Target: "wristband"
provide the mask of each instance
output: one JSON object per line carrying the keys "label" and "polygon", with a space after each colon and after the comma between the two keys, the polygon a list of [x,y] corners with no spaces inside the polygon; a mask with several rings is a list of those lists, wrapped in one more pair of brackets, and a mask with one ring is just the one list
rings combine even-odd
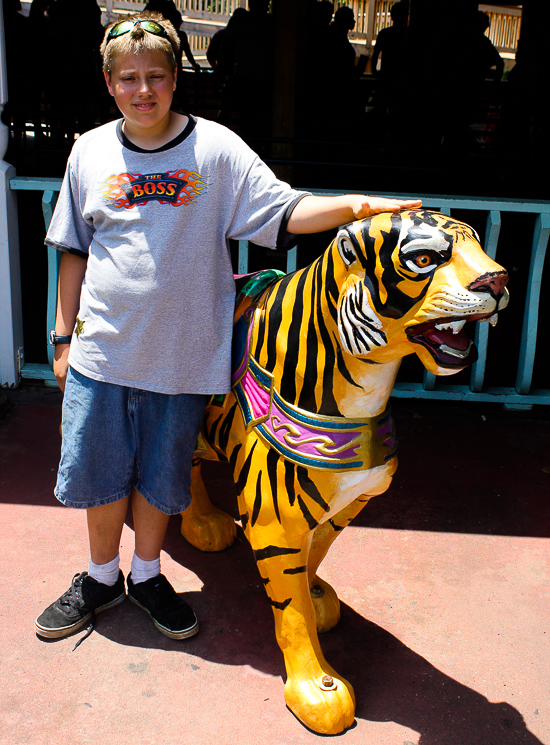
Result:
{"label": "wristband", "polygon": [[54,346],[61,344],[71,344],[72,335],[57,335],[53,329],[49,335],[49,345]]}

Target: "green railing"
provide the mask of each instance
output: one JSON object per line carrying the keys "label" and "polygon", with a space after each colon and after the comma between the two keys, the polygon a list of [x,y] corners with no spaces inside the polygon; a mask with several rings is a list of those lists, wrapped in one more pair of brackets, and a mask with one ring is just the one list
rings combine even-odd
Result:
{"label": "green railing", "polygon": [[[537,334],[542,277],[545,257],[550,235],[550,201],[530,202],[518,200],[499,200],[429,195],[421,195],[425,207],[451,214],[464,210],[485,215],[485,233],[482,237],[485,252],[495,260],[502,235],[502,217],[508,213],[521,213],[533,215],[534,221],[532,236],[522,237],[525,247],[530,248],[527,288],[523,308],[523,320],[514,386],[504,387],[487,386],[485,381],[489,350],[489,324],[478,324],[475,341],[479,352],[478,360],[472,367],[468,384],[449,384],[446,378],[439,378],[425,371],[422,382],[409,382],[399,379],[393,391],[394,397],[500,402],[509,407],[520,408],[540,404],[550,405],[550,388],[532,388],[532,382],[537,346]],[[47,346],[50,365],[25,362],[20,370],[22,379],[40,379],[52,384],[55,380],[51,368],[53,350],[48,344],[48,331],[54,327],[57,298],[57,278],[60,253],[48,246],[48,281],[47,318],[43,341]],[[42,208],[46,230],[51,219],[61,184],[61,179],[14,178],[10,182],[11,190],[29,190],[42,192]],[[238,248],[237,270],[240,274],[248,272],[248,243],[240,240]],[[294,271],[298,264],[298,249],[294,248],[287,254],[286,272]],[[311,189],[312,193],[324,195],[343,193],[339,191]],[[514,297],[507,312],[521,313],[521,307],[513,306],[519,300]],[[408,196],[386,194],[382,196]]]}

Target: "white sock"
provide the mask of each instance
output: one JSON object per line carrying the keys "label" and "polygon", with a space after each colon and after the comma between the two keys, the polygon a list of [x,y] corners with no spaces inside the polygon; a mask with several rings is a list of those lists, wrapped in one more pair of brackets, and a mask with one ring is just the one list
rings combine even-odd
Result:
{"label": "white sock", "polygon": [[134,552],[131,564],[131,578],[133,583],[136,584],[143,582],[160,574],[160,557],[151,561],[143,560]]}
{"label": "white sock", "polygon": [[90,558],[88,574],[98,582],[111,586],[115,585],[119,575],[119,566],[120,558],[118,554],[112,561],[104,564],[96,564]]}

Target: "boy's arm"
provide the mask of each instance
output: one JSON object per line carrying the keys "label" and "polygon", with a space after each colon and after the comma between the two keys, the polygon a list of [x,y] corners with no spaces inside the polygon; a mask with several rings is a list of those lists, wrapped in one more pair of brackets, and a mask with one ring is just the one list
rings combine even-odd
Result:
{"label": "boy's arm", "polygon": [[[81,289],[86,269],[87,259],[68,253],[62,254],[59,272],[57,312],[56,316],[55,331],[57,335],[72,335],[79,309]],[[70,344],[61,344],[55,346],[53,369],[59,388],[64,391],[68,367],[68,359]]]}
{"label": "boy's arm", "polygon": [[381,212],[395,212],[401,209],[414,209],[421,206],[421,199],[407,200],[400,200],[359,195],[349,194],[329,197],[309,195],[300,200],[292,212],[286,228],[289,233],[300,234],[320,232],[331,229],[358,219],[362,219]]}

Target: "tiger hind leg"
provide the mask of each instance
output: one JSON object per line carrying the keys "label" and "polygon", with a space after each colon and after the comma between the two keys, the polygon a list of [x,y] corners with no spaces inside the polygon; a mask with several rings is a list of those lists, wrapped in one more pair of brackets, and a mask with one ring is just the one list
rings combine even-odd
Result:
{"label": "tiger hind leg", "polygon": [[336,593],[332,586],[317,575],[318,567],[326,555],[330,547],[342,531],[363,508],[370,498],[366,496],[362,496],[348,505],[332,518],[316,528],[313,537],[308,559],[308,573],[311,598],[315,612],[317,629],[318,633],[324,633],[335,627],[340,618],[340,603]]}
{"label": "tiger hind leg", "polygon": [[[311,600],[306,569],[309,537],[304,537],[300,548],[288,546],[283,535],[272,535],[273,544],[254,551],[257,564],[270,600],[274,616],[277,641],[284,655],[287,674],[284,692],[286,704],[300,721],[315,732],[326,734],[338,734],[353,724],[355,712],[355,697],[352,685],[329,665],[322,652],[317,635],[315,612]],[[251,541],[253,545],[258,544],[258,538],[252,530]]]}
{"label": "tiger hind leg", "polygon": [[221,551],[232,545],[236,536],[236,527],[234,519],[227,513],[215,507],[209,499],[201,474],[201,458],[194,458],[191,476],[191,502],[189,506],[181,515],[181,534],[190,544],[202,551],[209,552]]}
{"label": "tiger hind leg", "polygon": [[285,702],[298,719],[312,730],[325,734],[337,734],[354,724],[355,700],[352,686],[328,664],[322,652],[317,633],[315,612],[310,594],[307,568],[309,551],[315,527],[326,511],[321,499],[313,500],[303,469],[282,459],[271,451],[264,451],[265,445],[252,433],[237,460],[235,472],[240,513],[245,534],[251,545],[258,568],[273,611],[277,641],[284,656],[287,675],[285,686]]}

